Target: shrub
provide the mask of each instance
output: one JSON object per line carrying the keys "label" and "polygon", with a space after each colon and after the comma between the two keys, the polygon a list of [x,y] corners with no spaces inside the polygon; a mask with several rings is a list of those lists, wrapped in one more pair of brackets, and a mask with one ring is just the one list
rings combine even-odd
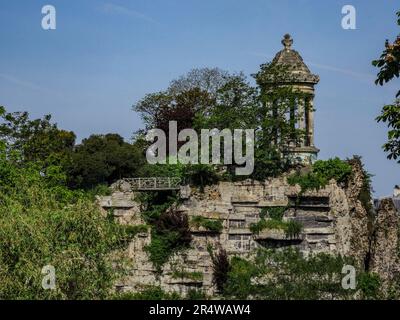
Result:
{"label": "shrub", "polygon": [[207,230],[218,233],[222,231],[223,227],[222,222],[219,220],[206,220],[203,225]]}
{"label": "shrub", "polygon": [[275,229],[284,230],[285,233],[287,238],[294,238],[298,236],[302,231],[303,226],[302,225],[302,224],[298,222],[293,220],[285,221],[281,221],[273,219],[265,220],[267,219],[261,219],[258,223],[254,223],[250,225],[250,231],[255,234],[259,234],[262,231],[266,229],[271,229],[271,230]]}
{"label": "shrub", "polygon": [[140,233],[147,233],[149,227],[147,225],[143,225],[143,224],[141,225],[137,225],[131,226],[133,225],[128,225],[126,228],[127,233],[129,233],[131,237],[133,237]]}
{"label": "shrub", "polygon": [[199,272],[190,272],[183,270],[175,270],[172,275],[172,278],[177,279],[190,279],[196,281],[201,281],[203,278],[203,273]]}
{"label": "shrub", "polygon": [[252,279],[258,275],[258,270],[257,266],[253,263],[249,261],[239,257],[234,256],[231,260],[231,267],[228,273],[225,286],[224,287],[223,295],[228,298],[243,299],[247,299],[254,291],[252,281]]}
{"label": "shrub", "polygon": [[151,243],[144,248],[148,252],[150,260],[157,269],[158,272],[161,272],[161,268],[171,255],[178,250],[183,249],[188,247],[191,241],[191,233],[189,227],[188,218],[187,214],[183,214],[174,210],[168,210],[170,211],[163,212],[155,223],[152,232],[152,236]]}
{"label": "shrub", "polygon": [[141,203],[141,204],[144,209],[141,214],[144,220],[149,223],[153,224],[159,219],[161,215],[178,201],[176,192],[162,191],[157,191],[155,192],[149,192],[141,193],[134,199],[136,200]]}
{"label": "shrub", "polygon": [[203,227],[207,230],[212,232],[219,233],[222,231],[223,227],[221,220],[210,219],[200,216],[193,216],[191,220],[191,224],[197,228],[202,227]]}
{"label": "shrub", "polygon": [[187,182],[199,187],[203,193],[205,186],[214,184],[218,182],[220,178],[215,169],[212,165],[196,164],[198,165],[186,165],[185,167],[183,176]]}
{"label": "shrub", "polygon": [[211,255],[213,266],[213,283],[216,287],[219,292],[223,292],[224,286],[228,278],[228,273],[230,272],[231,268],[226,250],[222,249],[220,249],[218,253],[216,255],[212,254]]}
{"label": "shrub", "polygon": [[317,175],[325,177],[329,180],[333,178],[339,183],[347,182],[348,177],[351,175],[352,171],[351,165],[347,161],[343,161],[336,157],[337,158],[326,160],[327,161],[320,160],[316,161],[313,166],[313,172]]}
{"label": "shrub", "polygon": [[171,293],[167,293],[159,287],[157,286],[146,286],[143,291],[139,292],[127,292],[115,294],[113,297],[114,300],[180,300],[181,298],[179,294],[175,292]]}
{"label": "shrub", "polygon": [[357,286],[361,291],[364,299],[378,299],[380,298],[380,294],[381,280],[378,274],[374,273],[369,273],[365,272],[360,274],[357,280]]}
{"label": "shrub", "polygon": [[205,293],[201,290],[195,289],[190,289],[188,292],[186,299],[189,300],[203,300],[207,299],[207,297]]}
{"label": "shrub", "polygon": [[299,222],[294,220],[289,220],[286,224],[285,233],[287,238],[294,238],[298,237],[301,233],[303,229],[303,225]]}
{"label": "shrub", "polygon": [[303,257],[299,250],[290,248],[276,250],[268,249],[260,249],[256,254],[255,258],[250,260],[237,257],[231,258],[231,268],[224,289],[223,296],[228,299],[252,299],[275,300],[286,300],[349,299],[355,294],[355,290],[346,290],[342,288],[341,283],[342,276],[341,272],[343,265],[348,264],[353,265],[353,261],[349,259],[322,253],[312,255],[307,258]]}
{"label": "shrub", "polygon": [[322,160],[316,161],[312,167],[312,171],[305,174],[302,174],[298,172],[288,177],[287,180],[290,185],[294,185],[298,184],[301,188],[301,194],[309,190],[318,190],[326,186],[331,179],[335,179],[339,183],[346,183],[352,171],[351,165],[347,162],[343,161],[338,158],[335,158],[324,161]]}
{"label": "shrub", "polygon": [[[0,299],[102,299],[108,297],[115,281],[126,270],[117,254],[118,250],[126,248],[132,236],[127,228],[104,216],[89,195],[82,192],[72,191],[61,185],[55,185],[50,178],[31,166],[23,168],[13,167],[13,173],[7,175],[10,179],[5,186],[5,180],[0,181],[1,190],[0,211]],[[56,273],[56,290],[43,290],[41,269],[47,265],[55,266]],[[0,163],[3,173],[6,167]]]}
{"label": "shrub", "polygon": [[[281,221],[285,212],[287,209],[287,207],[283,207],[281,206],[279,207],[271,207],[265,208],[267,213],[270,218],[276,220]],[[261,215],[260,216],[261,218]]]}

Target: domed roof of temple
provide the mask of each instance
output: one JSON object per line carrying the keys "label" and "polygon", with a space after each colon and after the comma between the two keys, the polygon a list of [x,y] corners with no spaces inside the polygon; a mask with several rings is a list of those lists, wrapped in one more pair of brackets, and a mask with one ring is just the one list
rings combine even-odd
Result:
{"label": "domed roof of temple", "polygon": [[[319,81],[319,76],[312,74],[300,55],[297,51],[292,49],[293,40],[289,34],[286,34],[283,39],[282,42],[284,49],[278,52],[270,65],[275,66],[283,66],[288,69],[285,71],[288,73],[283,82],[292,83],[302,83],[317,84]],[[283,79],[279,78],[281,80]]]}

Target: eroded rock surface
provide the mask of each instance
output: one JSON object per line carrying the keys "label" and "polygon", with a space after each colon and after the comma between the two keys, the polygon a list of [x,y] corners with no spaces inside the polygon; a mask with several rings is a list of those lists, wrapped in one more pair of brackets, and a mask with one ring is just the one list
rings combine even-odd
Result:
{"label": "eroded rock surface", "polygon": [[[375,229],[373,226],[373,217],[359,198],[364,186],[364,174],[360,161],[352,161],[353,173],[347,186],[340,186],[333,180],[323,189],[300,195],[300,187],[288,185],[285,176],[260,182],[249,180],[238,182],[224,182],[208,187],[202,192],[190,186],[183,186],[180,194],[181,200],[178,210],[191,218],[195,216],[221,220],[223,228],[220,233],[211,232],[204,229],[192,227],[192,247],[176,254],[163,266],[162,273],[158,273],[149,260],[145,248],[151,241],[151,232],[138,234],[129,246],[127,254],[132,263],[131,273],[117,284],[120,290],[138,290],[148,285],[158,285],[166,291],[174,291],[185,295],[191,289],[201,288],[209,296],[216,292],[212,282],[212,260],[207,250],[209,246],[225,249],[230,256],[234,255],[248,257],[259,247],[277,248],[290,246],[298,248],[306,256],[312,253],[326,252],[346,256],[352,256],[361,267],[368,265],[373,271],[383,275],[386,279],[390,279],[394,272],[398,271],[397,250],[399,241],[397,232],[398,218],[396,211],[389,202],[383,201],[377,216]],[[100,198],[99,203],[104,210],[112,209],[120,222],[135,225],[144,223],[140,214],[141,206],[135,199],[137,195],[130,191],[129,187],[123,185],[115,189],[112,196]],[[264,230],[258,234],[253,234],[250,229],[250,225],[259,221],[262,210],[269,207],[287,207],[283,220],[296,220],[303,225],[302,233],[297,236],[288,238],[281,230]]]}

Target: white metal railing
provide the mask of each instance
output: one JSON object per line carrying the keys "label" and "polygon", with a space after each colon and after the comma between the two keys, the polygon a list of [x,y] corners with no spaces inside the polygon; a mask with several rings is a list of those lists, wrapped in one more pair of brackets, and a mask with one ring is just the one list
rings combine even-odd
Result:
{"label": "white metal railing", "polygon": [[148,178],[125,178],[121,180],[130,184],[132,190],[137,190],[139,191],[144,190],[175,190],[180,189],[181,179],[177,177],[152,177]]}

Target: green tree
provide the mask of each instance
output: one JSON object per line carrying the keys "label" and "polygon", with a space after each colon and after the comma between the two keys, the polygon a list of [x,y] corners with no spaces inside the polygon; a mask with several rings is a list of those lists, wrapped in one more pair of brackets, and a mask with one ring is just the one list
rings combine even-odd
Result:
{"label": "green tree", "polygon": [[57,124],[51,122],[51,115],[47,115],[42,118],[31,120],[28,112],[20,112],[8,113],[4,107],[0,107],[0,140],[4,142],[7,146],[6,151],[9,156],[13,154],[18,154],[18,162],[26,163],[32,161],[41,162],[45,166],[49,164],[64,164],[68,162],[75,143],[75,134],[69,131],[58,129]]}
{"label": "green tree", "polygon": [[351,264],[350,259],[345,258],[324,253],[310,255],[308,258],[304,258],[300,251],[292,248],[282,249],[283,250],[264,249],[260,249],[253,260],[247,260],[237,257],[231,258],[231,269],[228,274],[228,278],[224,287],[224,296],[228,298],[249,299],[290,300],[349,299],[355,294],[355,290],[346,290],[342,288],[341,283],[342,276],[341,272],[344,264]]}
{"label": "green tree", "polygon": [[[197,120],[197,127],[225,129],[255,129],[255,166],[252,178],[259,180],[278,175],[287,169],[287,163],[283,156],[286,149],[292,144],[298,143],[300,139],[304,138],[304,131],[299,129],[295,125],[299,119],[295,109],[298,99],[304,98],[304,94],[295,91],[291,85],[282,86],[267,81],[267,79],[282,77],[286,75],[285,67],[277,67],[271,64],[264,64],[255,76],[257,86],[253,87],[242,74],[230,78],[224,86],[217,92],[215,105],[205,114],[197,115],[202,118]],[[235,165],[228,166],[228,171],[232,174]]]}
{"label": "green tree", "polygon": [[[103,299],[109,297],[115,281],[125,270],[118,253],[125,248],[132,236],[129,229],[114,222],[113,218],[104,215],[93,201],[84,192],[68,190],[62,183],[62,168],[50,167],[44,172],[36,163],[29,163],[24,166],[17,166],[5,156],[5,146],[3,142],[0,147],[0,299]],[[48,265],[54,266],[56,274],[56,290],[44,290],[41,285],[44,276],[41,272],[42,268]]]}
{"label": "green tree", "polygon": [[[389,40],[386,40],[385,45],[385,49],[381,55],[379,59],[372,61],[373,65],[380,68],[376,81],[376,84],[382,85],[388,82],[394,78],[394,77],[398,78],[400,73],[400,35],[398,35],[396,39],[393,43],[390,43]],[[400,10],[396,13],[398,18],[397,23],[400,27]],[[400,92],[399,90],[396,97],[400,96]]]}
{"label": "green tree", "polygon": [[393,159],[400,163],[400,159],[396,160],[400,157],[400,99],[397,99],[393,104],[384,106],[380,115],[376,118],[377,122],[387,123],[389,129],[388,134],[388,140],[383,146],[384,151],[388,153],[388,159]]}
{"label": "green tree", "polygon": [[226,82],[231,76],[225,71],[215,68],[204,68],[202,69],[194,69],[177,79],[172,80],[168,88],[164,91],[148,94],[133,106],[133,110],[139,113],[145,124],[145,130],[158,128],[168,132],[168,121],[178,121],[178,130],[193,127],[193,122],[195,114],[199,112],[205,112],[213,105],[217,92]]}
{"label": "green tree", "polygon": [[[284,67],[277,67],[270,64],[261,65],[261,69],[255,76],[257,86],[252,86],[243,74],[228,74],[214,69],[195,70],[177,80],[174,80],[166,91],[147,95],[135,105],[135,110],[140,113],[146,125],[146,130],[158,127],[168,133],[168,122],[172,120],[178,120],[178,130],[191,127],[200,133],[201,129],[255,129],[255,169],[251,178],[259,180],[278,175],[287,169],[288,164],[283,155],[289,147],[297,144],[305,135],[304,130],[300,130],[296,126],[300,116],[295,112],[299,99],[305,98],[305,94],[295,91],[291,85],[281,86],[278,77],[286,77],[286,71]],[[226,177],[230,179],[238,179],[234,174],[237,165],[228,165]],[[277,80],[274,85],[269,80],[274,76]],[[221,143],[221,154],[223,157],[223,147]],[[201,173],[205,170],[197,170]]]}
{"label": "green tree", "polygon": [[135,177],[146,161],[142,150],[139,146],[125,142],[122,137],[117,134],[107,134],[105,135],[93,135],[88,138],[83,140],[81,144],[76,147],[71,157],[71,163],[68,172],[70,185],[76,188],[91,188],[99,184],[105,183],[110,184],[121,178]]}
{"label": "green tree", "polygon": [[[383,145],[384,151],[388,153],[388,158],[396,160],[400,157],[400,100],[397,99],[393,104],[384,106],[380,115],[376,118],[377,122],[382,122],[387,123],[389,129],[388,136],[388,142]],[[400,69],[400,34],[392,44],[386,39],[385,48],[379,59],[373,61],[372,64],[380,69],[375,83],[381,85],[399,77]],[[397,23],[400,27],[400,10],[397,14],[398,19]],[[400,96],[400,91],[396,94],[396,98]]]}

